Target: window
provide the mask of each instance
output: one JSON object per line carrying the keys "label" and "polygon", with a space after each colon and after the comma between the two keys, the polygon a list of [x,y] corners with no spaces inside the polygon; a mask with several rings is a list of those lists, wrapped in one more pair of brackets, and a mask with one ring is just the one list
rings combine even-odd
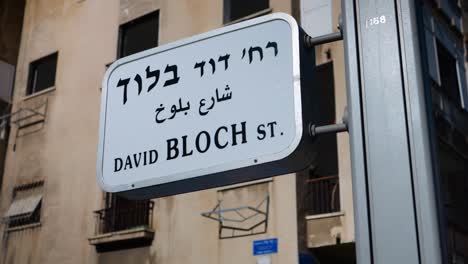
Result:
{"label": "window", "polygon": [[[104,233],[115,232],[141,226],[151,226],[152,207],[153,203],[149,200],[133,201],[117,195],[106,193],[105,208],[96,212],[99,216],[100,222],[98,222],[100,233]],[[124,57],[158,46],[159,11],[155,11],[119,26],[119,44],[118,57]]]}
{"label": "window", "polygon": [[[97,212],[100,216],[99,217],[103,222],[99,224],[101,233],[115,232],[141,226],[151,226],[152,207],[153,203],[149,200],[133,201],[117,195],[106,193],[105,208]],[[119,31],[119,43],[118,56],[119,58],[131,55],[158,46],[159,10],[135,19],[120,26]]]}
{"label": "window", "polygon": [[[337,138],[335,134],[321,135],[317,140],[317,157],[315,167],[309,174],[307,196],[308,202],[307,214],[311,215],[331,213],[340,211],[339,181],[338,174],[338,151]],[[335,107],[334,80],[333,63],[331,62],[317,66],[316,71],[317,87],[319,88],[320,106],[322,113],[320,116],[319,125],[326,125],[335,123],[336,112]]]}
{"label": "window", "polygon": [[13,191],[13,200],[4,217],[8,225],[8,230],[16,229],[17,227],[26,226],[31,224],[35,224],[40,222],[40,215],[42,203],[42,191],[43,181],[42,181],[32,183],[18,186],[16,186]]}
{"label": "window", "polygon": [[[320,103],[321,103],[320,108],[322,113],[320,116],[319,125],[325,125],[334,124],[336,118],[335,103],[334,82],[333,63],[331,62],[317,66],[316,71],[317,87],[319,87]],[[318,159],[316,171],[317,175],[321,177],[328,176],[334,176],[338,175],[338,165],[337,142],[337,138],[335,134],[329,134],[327,135],[321,135],[317,140],[317,146],[319,154],[317,158]]]}
{"label": "window", "polygon": [[150,227],[152,223],[151,222],[153,203],[149,200],[129,200],[121,196],[108,193],[106,193],[106,207],[98,212],[101,216],[102,221],[101,233],[107,233],[130,229],[135,227],[144,226]]}
{"label": "window", "polygon": [[[0,60],[0,87],[2,87],[2,89],[0,89],[0,99],[1,101],[11,103],[14,80],[15,67],[12,65]],[[5,108],[0,108],[3,109]]]}
{"label": "window", "polygon": [[239,19],[256,13],[260,11],[265,10],[269,8],[269,0],[224,0],[224,23],[228,23]]}
{"label": "window", "polygon": [[55,85],[56,70],[57,64],[58,53],[55,53],[37,60],[31,63],[29,71],[29,75],[27,91],[26,95],[30,95],[41,91],[51,87]]}
{"label": "window", "polygon": [[118,56],[119,58],[127,56],[158,46],[159,13],[159,11],[156,11],[126,23],[120,26],[119,35],[119,45]]}
{"label": "window", "polygon": [[[90,243],[96,247],[97,252],[103,252],[148,246],[152,243],[154,236],[154,232],[152,228],[152,215],[154,203],[150,200],[129,200],[117,194],[105,193],[105,205],[103,209],[95,211],[96,219],[96,224],[95,235],[89,239]],[[119,31],[118,58],[124,57],[159,46],[158,45],[159,11],[155,11],[126,23],[120,26]],[[100,236],[107,233],[118,233],[120,234],[110,238]]]}
{"label": "window", "polygon": [[437,55],[439,63],[440,79],[440,88],[445,95],[456,103],[456,105],[461,106],[461,100],[460,96],[458,74],[457,61],[455,57],[447,50],[441,42],[437,41]]}
{"label": "window", "polygon": [[[89,239],[90,243],[96,247],[97,252],[104,252],[141,247],[150,246],[154,238],[154,231],[152,227],[152,215],[154,203],[149,200],[133,201],[114,194],[106,193],[105,204],[105,208],[95,211],[96,221],[95,235]],[[109,233],[115,233],[115,235],[105,236],[101,235]]]}

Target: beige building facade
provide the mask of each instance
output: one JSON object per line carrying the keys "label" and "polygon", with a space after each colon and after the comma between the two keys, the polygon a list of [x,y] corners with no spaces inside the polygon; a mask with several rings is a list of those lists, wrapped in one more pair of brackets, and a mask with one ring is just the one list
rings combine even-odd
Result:
{"label": "beige building facade", "polygon": [[[161,198],[146,201],[139,210],[130,201],[124,206],[126,210],[115,209],[126,204],[114,196],[103,193],[96,181],[96,169],[101,83],[107,65],[122,56],[122,33],[142,18],[155,13],[157,24],[157,45],[162,45],[253,17],[275,12],[292,14],[299,22],[299,0],[271,0],[259,8],[226,15],[226,5],[231,1],[233,13],[235,1],[201,0],[25,0],[24,10],[18,9],[10,14],[22,17],[22,25],[15,25],[22,35],[17,44],[17,58],[7,62],[16,66],[14,86],[9,122],[4,171],[1,185],[0,212],[1,218],[0,263],[250,263],[300,263],[311,263],[313,257],[327,264],[339,259],[354,263],[354,229],[348,135],[344,133],[320,143],[330,151],[333,162],[314,163],[304,171],[247,183]],[[345,110],[346,100],[343,47],[341,41],[316,47],[316,63],[323,79],[317,88],[332,91],[328,98],[333,101],[330,122],[341,119]],[[235,214],[247,205],[261,212],[248,221],[237,223],[222,222],[202,216],[218,205],[234,210],[227,213]],[[252,255],[253,240],[278,238],[278,253],[260,257]],[[41,67],[52,67],[56,72],[41,85]],[[337,24],[340,11],[339,0],[334,0],[331,9],[332,20]],[[13,33],[1,37],[15,43]],[[1,60],[7,61],[6,53],[0,50]],[[247,209],[242,214],[255,214]],[[234,230],[232,225],[243,230]]]}

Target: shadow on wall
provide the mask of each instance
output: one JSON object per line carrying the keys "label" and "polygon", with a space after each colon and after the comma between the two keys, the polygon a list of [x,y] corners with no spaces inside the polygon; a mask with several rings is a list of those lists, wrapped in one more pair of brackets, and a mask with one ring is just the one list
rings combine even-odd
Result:
{"label": "shadow on wall", "polygon": [[148,264],[156,264],[156,252],[151,252],[151,247],[140,247],[142,248],[137,248],[125,250],[121,250],[108,252],[104,253],[98,253],[98,259],[97,263],[101,264],[116,263],[120,263],[124,264],[126,263],[131,264],[135,263]]}

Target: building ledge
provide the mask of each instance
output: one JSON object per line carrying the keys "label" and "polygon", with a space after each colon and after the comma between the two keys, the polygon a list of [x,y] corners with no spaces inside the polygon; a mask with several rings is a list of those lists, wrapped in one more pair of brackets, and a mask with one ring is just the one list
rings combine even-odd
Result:
{"label": "building ledge", "polygon": [[90,244],[95,246],[98,252],[103,252],[147,246],[151,245],[154,238],[154,230],[147,227],[139,227],[115,232],[111,232],[97,235],[87,238]]}
{"label": "building ledge", "polygon": [[9,228],[8,227],[6,231],[9,232],[21,231],[22,230],[34,228],[42,226],[40,222],[37,223],[33,223],[19,226]]}
{"label": "building ledge", "polygon": [[339,212],[330,213],[322,214],[312,215],[308,215],[304,218],[307,220],[312,220],[316,219],[329,218],[341,216],[344,216],[345,214],[345,213],[341,211]]}
{"label": "building ledge", "polygon": [[306,216],[307,230],[307,244],[308,248],[317,248],[329,246],[333,246],[345,242],[342,237],[343,233],[343,216],[345,216],[345,212],[335,212],[323,214]]}
{"label": "building ledge", "polygon": [[43,95],[46,94],[50,93],[56,90],[56,87],[54,86],[47,88],[41,91],[28,95],[23,96],[22,100],[25,101],[29,100],[30,99],[38,97]]}

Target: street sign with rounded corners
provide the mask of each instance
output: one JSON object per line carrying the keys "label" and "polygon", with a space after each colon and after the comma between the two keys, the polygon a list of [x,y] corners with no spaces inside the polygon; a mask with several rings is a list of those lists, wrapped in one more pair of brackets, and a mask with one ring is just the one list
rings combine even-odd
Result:
{"label": "street sign with rounded corners", "polygon": [[[302,32],[293,18],[285,14],[277,13],[229,26],[135,54],[118,60],[111,65],[104,76],[100,122],[97,170],[97,178],[103,190],[110,192],[125,192],[128,196],[143,197],[158,197],[257,179],[294,171],[305,166],[310,162],[305,146],[311,141],[305,129],[312,116],[305,109],[311,88],[302,87],[314,73],[311,66],[307,77],[301,77],[301,72],[309,65],[314,65],[314,49],[304,49],[302,42]],[[301,65],[301,59],[308,62]]]}

